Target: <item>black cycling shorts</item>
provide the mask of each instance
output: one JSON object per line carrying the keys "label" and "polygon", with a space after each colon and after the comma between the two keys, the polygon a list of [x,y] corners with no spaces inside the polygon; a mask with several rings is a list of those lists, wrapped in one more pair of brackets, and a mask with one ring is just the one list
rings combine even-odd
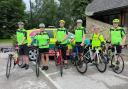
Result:
{"label": "black cycling shorts", "polygon": [[49,48],[39,48],[39,53],[48,53],[49,52]]}
{"label": "black cycling shorts", "polygon": [[63,44],[61,45],[62,49],[61,47],[62,52],[62,56],[64,60],[67,60],[67,58],[66,54],[67,48],[66,44]]}
{"label": "black cycling shorts", "polygon": [[82,43],[76,43],[76,45],[73,50],[74,50],[75,53],[76,51],[76,47],[78,47],[78,51],[79,53],[83,53],[84,51],[84,47],[80,45]]}
{"label": "black cycling shorts", "polygon": [[28,44],[23,44],[25,45],[20,45],[19,48],[19,55],[28,55],[28,50],[29,52],[28,48],[29,49],[27,45]]}
{"label": "black cycling shorts", "polygon": [[[118,45],[116,45],[116,47],[117,53],[121,53],[122,51],[122,46]],[[112,52],[116,51],[115,50],[113,46],[112,48]]]}

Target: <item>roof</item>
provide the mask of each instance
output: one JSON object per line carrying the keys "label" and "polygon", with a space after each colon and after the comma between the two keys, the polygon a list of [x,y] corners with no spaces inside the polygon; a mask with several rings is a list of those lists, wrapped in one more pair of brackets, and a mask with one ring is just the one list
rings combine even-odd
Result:
{"label": "roof", "polygon": [[128,0],[93,0],[92,3],[89,4],[86,8],[85,14],[91,16],[89,15],[93,15],[95,13],[102,11],[111,10],[109,9],[114,9],[127,6],[128,8]]}

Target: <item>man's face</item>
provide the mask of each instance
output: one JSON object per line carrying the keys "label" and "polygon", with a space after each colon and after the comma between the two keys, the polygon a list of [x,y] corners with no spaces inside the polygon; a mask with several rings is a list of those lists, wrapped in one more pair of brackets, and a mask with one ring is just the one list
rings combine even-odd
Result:
{"label": "man's face", "polygon": [[24,28],[24,24],[19,24],[18,27],[20,28]]}
{"label": "man's face", "polygon": [[40,32],[43,32],[44,30],[45,29],[41,27],[40,30]]}
{"label": "man's face", "polygon": [[79,22],[78,22],[77,25],[77,27],[79,27],[83,24]]}
{"label": "man's face", "polygon": [[59,23],[60,27],[64,27],[65,23],[61,22],[60,21],[60,25]]}
{"label": "man's face", "polygon": [[116,28],[119,26],[119,23],[113,23],[113,27]]}

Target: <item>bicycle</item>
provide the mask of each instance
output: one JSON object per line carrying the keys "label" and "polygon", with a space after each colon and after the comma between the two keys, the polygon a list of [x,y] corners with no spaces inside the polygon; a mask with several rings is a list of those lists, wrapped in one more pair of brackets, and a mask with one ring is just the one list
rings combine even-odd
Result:
{"label": "bicycle", "polygon": [[[107,54],[106,53],[107,61],[108,65],[110,62],[110,66],[115,73],[119,74],[123,72],[124,68],[124,62],[123,58],[120,54],[120,53],[117,52],[117,48],[115,47],[118,45],[114,45],[112,46],[108,46],[108,49],[106,50]],[[114,52],[112,52],[112,49],[114,49]],[[110,44],[110,42],[106,42],[109,44]]]}
{"label": "bicycle", "polygon": [[58,47],[58,52],[55,48],[57,47],[54,48],[55,54],[55,58],[54,58],[56,66],[60,66],[60,72],[61,78],[63,74],[64,60],[62,57],[62,52],[61,48],[62,50],[62,45],[60,43],[62,42],[56,42],[56,46],[58,46],[57,49]]}
{"label": "bicycle", "polygon": [[85,59],[87,63],[91,63],[95,64],[95,65],[99,72],[104,73],[106,70],[107,66],[106,62],[107,58],[103,55],[103,53],[99,51],[99,46],[98,46],[94,48],[96,50],[91,49],[91,45],[87,45],[89,46],[85,47],[84,52],[83,58]]}
{"label": "bicycle", "polygon": [[16,52],[13,54],[13,53],[8,55],[8,58],[6,68],[6,78],[8,79],[9,78],[11,69],[15,67],[15,65],[18,65],[20,68],[23,63],[23,58],[19,59],[17,55],[17,58],[16,56],[18,53],[18,49],[14,51]]}
{"label": "bicycle", "polygon": [[85,59],[83,59],[81,54],[80,54],[78,49],[79,45],[78,44],[75,48],[75,57],[74,55],[70,55],[72,56],[71,59],[72,64],[74,64],[75,65],[78,72],[82,74],[86,73],[87,69],[87,63]]}
{"label": "bicycle", "polygon": [[33,53],[35,60],[31,60],[31,61],[35,61],[36,65],[36,76],[39,77],[40,71],[39,72],[40,63],[40,59],[41,59],[38,46],[31,46],[30,48],[35,50],[35,52]]}

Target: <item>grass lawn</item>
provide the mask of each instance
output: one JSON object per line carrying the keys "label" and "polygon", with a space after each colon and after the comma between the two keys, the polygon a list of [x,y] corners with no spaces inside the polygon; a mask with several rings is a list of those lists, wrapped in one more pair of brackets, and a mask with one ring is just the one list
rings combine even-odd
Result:
{"label": "grass lawn", "polygon": [[12,39],[0,39],[0,44],[3,43],[1,44],[6,43],[12,43]]}

